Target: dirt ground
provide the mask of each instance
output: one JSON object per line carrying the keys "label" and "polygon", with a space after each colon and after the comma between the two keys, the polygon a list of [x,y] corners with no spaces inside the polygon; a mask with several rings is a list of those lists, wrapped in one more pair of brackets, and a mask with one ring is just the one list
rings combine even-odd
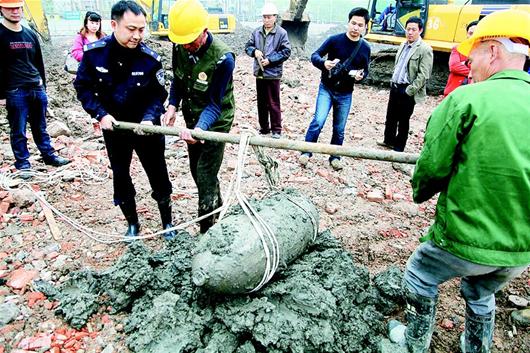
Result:
{"label": "dirt ground", "polygon": [[[44,351],[53,346],[52,352],[128,352],[124,345],[123,317],[110,315],[105,310],[98,313],[86,328],[78,331],[68,327],[53,313],[57,303],[51,302],[32,289],[31,279],[43,279],[58,284],[64,282],[71,271],[86,267],[100,269],[108,268],[124,251],[126,244],[109,245],[98,243],[56,218],[58,232],[53,235],[42,206],[31,197],[16,191],[0,191],[0,304],[9,303],[19,311],[13,321],[0,328],[0,352]],[[268,149],[269,154],[279,162],[282,186],[295,188],[310,196],[321,213],[321,229],[329,229],[358,262],[375,274],[392,265],[404,268],[406,261],[433,220],[436,199],[417,205],[412,202],[409,181],[413,166],[393,163],[344,158],[345,168],[339,172],[332,170],[325,155],[316,155],[305,169],[297,164],[298,152]],[[63,71],[63,52],[71,44],[71,38],[54,38],[54,44],[45,48],[50,106],[54,116],[49,121],[61,121],[68,125],[72,135],[53,138],[59,153],[73,160],[65,171],[92,171],[103,178],[70,177],[64,173],[46,183],[30,183],[34,190],[41,190],[49,202],[67,216],[90,228],[106,233],[123,233],[126,225],[120,210],[112,205],[112,182],[102,138],[94,134],[90,121],[77,101],[72,85],[73,76]],[[286,62],[282,86],[283,138],[301,141],[312,117],[319,80],[319,73],[306,58],[294,58]],[[388,92],[386,88],[356,86],[345,137],[345,145],[365,149],[378,149],[376,142],[383,134]],[[513,326],[509,315],[515,308],[507,296],[530,297],[530,278],[527,272],[497,295],[497,322],[494,341],[494,352],[530,352],[530,330]],[[441,286],[432,352],[460,352],[458,338],[463,329],[464,302],[459,294],[459,281],[452,281]],[[175,222],[180,223],[191,219],[196,215],[197,203],[196,189],[188,169],[185,143],[168,137],[166,156],[174,191],[172,196]],[[247,128],[258,129],[255,94],[255,81],[251,72],[252,60],[239,51],[234,76],[237,111],[232,133],[238,133]],[[151,198],[147,179],[136,157],[132,165],[133,178],[137,191],[137,201],[144,233],[160,230],[160,222],[155,202]],[[415,107],[406,152],[419,153],[428,116],[442,98],[438,96],[430,96],[424,104]],[[252,154],[245,170],[244,192],[247,196],[258,198],[268,190],[262,169]],[[2,173],[13,171],[13,162],[4,110],[0,108],[0,167]],[[220,174],[221,184],[225,190],[236,165],[238,146],[228,144]],[[151,42],[153,48],[164,54],[165,67],[170,72],[170,42]],[[30,142],[32,165],[42,171],[54,172],[39,161],[34,144]],[[330,142],[331,124],[328,120],[319,142]],[[165,246],[162,238],[145,241],[149,247],[158,248]],[[379,192],[381,199],[368,198],[368,193]],[[195,225],[187,229],[193,233],[199,231]],[[20,280],[14,287],[13,278]],[[240,43],[242,38],[230,39]]]}

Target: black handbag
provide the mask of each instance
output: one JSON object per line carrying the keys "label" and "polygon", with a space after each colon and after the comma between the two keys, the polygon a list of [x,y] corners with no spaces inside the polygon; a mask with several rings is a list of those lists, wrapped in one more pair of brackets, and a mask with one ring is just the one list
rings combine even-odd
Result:
{"label": "black handbag", "polygon": [[349,71],[348,69],[363,43],[364,39],[362,37],[358,43],[358,44],[353,51],[351,55],[346,61],[342,63],[340,62],[335,65],[329,72],[328,76],[331,82],[335,86],[339,86],[343,78],[347,77]]}

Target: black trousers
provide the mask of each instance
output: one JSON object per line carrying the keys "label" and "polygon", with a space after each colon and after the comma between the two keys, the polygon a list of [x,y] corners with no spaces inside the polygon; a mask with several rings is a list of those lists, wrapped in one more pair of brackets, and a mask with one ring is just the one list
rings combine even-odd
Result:
{"label": "black trousers", "polygon": [[164,135],[154,135],[140,136],[130,132],[105,131],[104,129],[103,134],[113,174],[114,196],[114,201],[115,205],[119,205],[133,201],[136,193],[130,174],[130,167],[133,151],[135,151],[147,175],[152,191],[152,196],[157,202],[169,198],[172,192],[172,186],[169,178],[164,154],[165,152],[165,139]]}
{"label": "black trousers", "polygon": [[[209,213],[222,205],[222,200],[219,183],[218,174],[223,160],[225,143],[204,141],[204,143],[188,144],[188,151],[190,167],[190,171],[198,189],[199,202],[198,209],[198,215],[201,216]],[[199,222],[200,226],[200,232],[204,233],[217,221],[217,215],[213,215]]]}
{"label": "black trousers", "polygon": [[408,136],[409,130],[409,121],[414,109],[415,103],[414,98],[405,93],[406,85],[393,85],[391,87],[387,109],[384,136],[384,141],[387,145],[394,146],[394,150],[400,152],[404,151]]}
{"label": "black trousers", "polygon": [[[274,133],[281,133],[282,127],[280,97],[280,79],[256,79],[257,97],[258,115],[260,127],[260,131],[263,135],[271,131]],[[269,116],[270,118],[270,124],[269,121]]]}

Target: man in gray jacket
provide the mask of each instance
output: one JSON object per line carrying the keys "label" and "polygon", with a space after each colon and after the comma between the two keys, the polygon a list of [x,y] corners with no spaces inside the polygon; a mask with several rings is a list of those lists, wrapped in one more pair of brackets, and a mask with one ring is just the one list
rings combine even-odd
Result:
{"label": "man in gray jacket", "polygon": [[376,143],[384,147],[393,149],[398,152],[403,152],[408,138],[409,130],[409,122],[414,110],[415,104],[423,102],[426,97],[426,84],[431,75],[433,64],[433,51],[431,47],[420,38],[423,31],[423,21],[418,17],[412,16],[406,22],[406,36],[407,40],[400,45],[396,56],[395,65],[391,81],[391,85],[386,118],[384,136],[384,140]]}
{"label": "man in gray jacket", "polygon": [[247,42],[245,50],[248,55],[255,58],[254,63],[254,73],[256,79],[258,114],[261,134],[267,134],[272,131],[272,138],[280,138],[282,128],[282,124],[280,102],[280,81],[283,70],[283,62],[287,60],[291,53],[291,48],[287,33],[283,28],[276,24],[278,12],[277,7],[271,3],[265,3],[262,11],[263,19],[263,25],[254,30],[249,41]]}

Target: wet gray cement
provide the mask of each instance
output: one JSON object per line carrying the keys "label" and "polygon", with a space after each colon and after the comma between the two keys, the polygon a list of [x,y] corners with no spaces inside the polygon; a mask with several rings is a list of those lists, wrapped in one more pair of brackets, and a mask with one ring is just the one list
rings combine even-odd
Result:
{"label": "wet gray cement", "polygon": [[391,268],[371,278],[367,269],[354,263],[350,254],[345,251],[329,231],[323,231],[307,251],[281,272],[277,274],[269,284],[257,293],[237,295],[218,295],[194,286],[191,276],[192,251],[198,242],[189,234],[183,231],[161,251],[154,252],[140,242],[132,243],[125,254],[110,268],[99,272],[88,270],[72,273],[69,280],[59,288],[40,282],[39,289],[60,303],[56,313],[63,316],[70,325],[77,328],[84,326],[93,314],[110,306],[112,313],[128,313],[125,323],[126,343],[131,351],[151,353],[174,352],[217,353],[290,352],[294,353],[331,352],[380,352],[386,331],[384,315],[396,309],[403,296],[400,287],[402,273],[396,268]]}

